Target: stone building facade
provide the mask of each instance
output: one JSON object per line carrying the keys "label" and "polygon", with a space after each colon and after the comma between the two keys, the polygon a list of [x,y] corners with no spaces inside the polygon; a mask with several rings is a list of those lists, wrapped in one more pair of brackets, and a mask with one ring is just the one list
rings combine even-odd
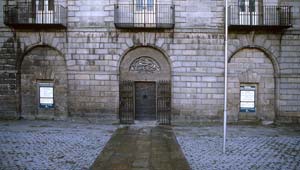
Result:
{"label": "stone building facade", "polygon": [[[224,44],[225,30],[224,0],[58,0],[50,1],[12,0],[2,0],[0,4],[5,8],[0,8],[0,115],[1,119],[57,119],[80,118],[93,120],[98,119],[108,119],[117,120],[128,113],[134,115],[128,119],[159,119],[161,109],[169,114],[171,121],[221,121],[223,116],[224,96]],[[228,49],[228,119],[233,122],[246,120],[263,121],[300,122],[300,3],[292,0],[229,0],[230,10]],[[22,12],[14,10],[23,7]],[[167,86],[160,86],[162,81]],[[142,10],[141,14],[134,13]]]}

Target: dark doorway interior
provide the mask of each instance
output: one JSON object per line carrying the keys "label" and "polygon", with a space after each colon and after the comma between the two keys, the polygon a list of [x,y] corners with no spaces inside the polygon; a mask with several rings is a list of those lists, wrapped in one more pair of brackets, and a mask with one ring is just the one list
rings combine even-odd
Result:
{"label": "dark doorway interior", "polygon": [[135,85],[135,109],[136,107],[135,114],[136,112],[135,116],[137,120],[156,120],[156,86],[155,82],[136,82]]}

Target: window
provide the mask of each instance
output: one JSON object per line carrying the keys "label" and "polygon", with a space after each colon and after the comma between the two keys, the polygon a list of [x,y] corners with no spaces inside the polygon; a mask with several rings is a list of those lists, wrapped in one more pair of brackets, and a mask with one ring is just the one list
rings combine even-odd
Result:
{"label": "window", "polygon": [[240,13],[241,12],[246,12],[246,8],[249,8],[249,12],[255,12],[255,0],[239,0]]}
{"label": "window", "polygon": [[239,0],[239,4],[240,12],[245,12],[245,0]]}
{"label": "window", "polygon": [[36,22],[39,23],[43,24],[46,23],[54,23],[54,0],[35,0],[35,7],[32,9],[35,9],[36,17]]}
{"label": "window", "polygon": [[249,0],[249,8],[250,12],[255,12],[255,0]]}
{"label": "window", "polygon": [[261,0],[240,0],[238,1],[239,11],[239,23],[242,25],[258,25],[259,23],[259,8],[262,3],[261,4]]}
{"label": "window", "polygon": [[36,6],[35,5],[39,6],[37,7],[39,8],[37,9],[42,11],[47,9],[48,10],[54,10],[54,0],[32,0],[32,5]]}
{"label": "window", "polygon": [[256,112],[256,86],[254,85],[244,85],[240,86],[240,112]]}
{"label": "window", "polygon": [[48,0],[48,9],[50,10],[54,10],[54,0]]}
{"label": "window", "polygon": [[144,6],[143,0],[136,0],[136,10],[138,11],[142,11],[143,10],[143,6]]}
{"label": "window", "polygon": [[147,0],[147,8],[149,11],[153,11],[154,5],[154,0]]}
{"label": "window", "polygon": [[134,22],[137,28],[138,27],[144,27],[147,23],[150,28],[150,25],[154,27],[156,26],[156,8],[155,10],[156,1],[154,0],[134,0],[135,4],[134,15]]}
{"label": "window", "polygon": [[146,9],[149,11],[153,11],[154,5],[154,0],[136,0],[136,10],[138,11],[142,11]]}
{"label": "window", "polygon": [[39,105],[40,108],[53,108],[54,106],[54,92],[53,83],[49,82],[41,82],[39,83],[38,83]]}
{"label": "window", "polygon": [[42,10],[40,11],[44,10],[44,4],[45,6],[44,0],[38,0],[37,2],[38,6],[38,10]]}

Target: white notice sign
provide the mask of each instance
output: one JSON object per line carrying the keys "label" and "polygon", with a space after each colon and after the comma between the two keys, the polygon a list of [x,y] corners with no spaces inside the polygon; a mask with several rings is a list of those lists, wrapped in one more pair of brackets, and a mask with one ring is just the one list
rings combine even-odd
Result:
{"label": "white notice sign", "polygon": [[48,98],[53,98],[53,87],[40,87],[40,97],[45,98],[43,97]]}
{"label": "white notice sign", "polygon": [[243,101],[254,102],[255,100],[255,92],[253,91],[241,91],[241,101]]}
{"label": "white notice sign", "polygon": [[241,102],[241,103],[240,107],[243,108],[254,108],[255,107],[254,103],[250,102],[251,103],[247,102],[249,103],[245,102]]}
{"label": "white notice sign", "polygon": [[43,104],[53,104],[53,99],[45,98],[40,98],[40,103]]}

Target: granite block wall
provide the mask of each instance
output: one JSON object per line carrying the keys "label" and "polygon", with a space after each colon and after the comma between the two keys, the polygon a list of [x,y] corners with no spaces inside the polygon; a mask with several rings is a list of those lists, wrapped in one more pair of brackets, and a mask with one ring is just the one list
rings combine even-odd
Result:
{"label": "granite block wall", "polygon": [[[58,3],[67,7],[68,11],[67,15],[68,27],[64,30],[28,30],[20,29],[16,30],[6,27],[0,19],[0,99],[1,103],[0,112],[1,118],[17,118],[21,117],[34,118],[48,118],[71,117],[110,119],[118,119],[119,99],[119,68],[122,58],[131,50],[140,47],[149,47],[160,51],[167,57],[171,65],[172,99],[172,120],[201,121],[222,120],[223,110],[224,84],[224,0],[159,0],[158,3],[175,3],[175,28],[162,30],[118,29],[114,27],[114,3],[131,3],[131,1],[123,0],[98,1],[90,0],[59,0]],[[229,69],[231,73],[229,81],[239,80],[239,74],[246,71],[242,65],[247,65],[267,77],[258,91],[261,95],[258,101],[263,111],[257,114],[255,120],[274,120],[299,122],[300,113],[300,100],[299,96],[300,82],[299,74],[300,66],[299,54],[300,40],[300,3],[293,1],[264,0],[264,4],[271,5],[293,5],[293,27],[281,32],[247,31],[241,32],[229,31],[229,58],[242,54],[252,60],[246,60],[233,59]],[[34,105],[35,97],[31,100],[26,99],[22,92],[22,86],[26,81],[23,61],[33,59],[30,51],[46,51],[50,48],[59,53],[61,57],[58,61],[65,64],[63,79],[61,84],[63,105],[57,112],[39,114]],[[239,121],[241,117],[236,102],[239,97],[239,93],[235,93],[228,99],[236,104],[229,104],[230,108],[229,121]],[[234,92],[239,90],[238,84],[230,82],[230,87]],[[0,9],[0,18],[4,18]],[[32,67],[38,66],[33,61]],[[16,2],[9,0],[10,5]],[[26,109],[25,105],[33,109]],[[237,3],[231,0],[230,4]]]}

